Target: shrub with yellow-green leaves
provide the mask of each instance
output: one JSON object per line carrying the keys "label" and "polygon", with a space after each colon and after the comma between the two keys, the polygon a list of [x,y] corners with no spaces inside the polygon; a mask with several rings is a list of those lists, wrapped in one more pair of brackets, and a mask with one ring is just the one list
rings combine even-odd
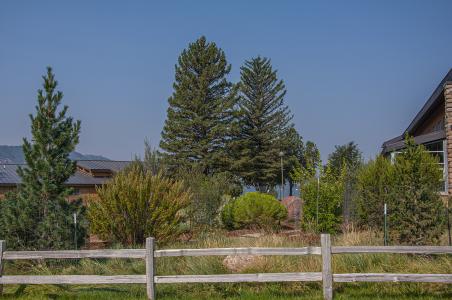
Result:
{"label": "shrub with yellow-green leaves", "polygon": [[98,197],[89,201],[88,213],[91,233],[97,235],[102,239],[129,245],[144,243],[146,237],[152,236],[161,241],[165,241],[173,239],[181,233],[183,223],[185,219],[184,210],[190,202],[191,194],[184,186],[181,181],[174,181],[159,174],[154,175],[137,164],[119,173],[108,183],[97,189]]}
{"label": "shrub with yellow-green leaves", "polygon": [[222,222],[225,227],[229,229],[256,228],[276,228],[287,216],[287,210],[274,196],[267,194],[256,192],[249,192],[238,198],[230,201],[222,210]]}

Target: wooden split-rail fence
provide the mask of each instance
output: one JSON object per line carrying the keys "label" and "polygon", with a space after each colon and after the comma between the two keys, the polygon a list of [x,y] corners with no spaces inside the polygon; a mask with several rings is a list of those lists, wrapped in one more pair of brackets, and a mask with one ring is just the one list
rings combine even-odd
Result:
{"label": "wooden split-rail fence", "polygon": [[[321,234],[321,247],[277,248],[224,248],[155,250],[154,238],[146,238],[146,249],[92,250],[34,251],[6,251],[4,241],[0,241],[0,294],[3,285],[8,284],[128,284],[146,284],[148,298],[154,300],[156,296],[155,288],[156,284],[185,283],[223,283],[252,282],[278,282],[321,281],[323,285],[323,291],[324,299],[333,299],[333,282],[430,282],[452,284],[452,274],[411,274],[389,273],[349,273],[333,274],[332,267],[332,254],[353,253],[440,254],[452,254],[452,246],[331,246],[330,234]],[[322,272],[237,274],[209,275],[187,275],[157,276],[155,270],[155,259],[161,257],[200,256],[226,256],[229,255],[279,255],[283,256],[314,255],[320,255],[322,259]],[[146,275],[114,275],[110,276],[90,275],[5,275],[1,273],[4,260],[76,259],[84,258],[129,258],[144,259],[146,266]]]}

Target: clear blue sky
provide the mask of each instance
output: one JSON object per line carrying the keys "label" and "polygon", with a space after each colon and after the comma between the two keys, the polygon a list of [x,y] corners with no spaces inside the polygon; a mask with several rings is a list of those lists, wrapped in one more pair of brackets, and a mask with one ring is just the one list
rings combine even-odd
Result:
{"label": "clear blue sky", "polygon": [[104,1],[0,1],[0,144],[19,145],[23,136],[29,137],[28,113],[32,112],[45,67],[49,64],[53,67],[72,115],[82,121],[81,141],[77,149],[84,153],[102,154],[113,159],[130,159],[134,153],[142,153],[145,136],[157,146],[166,115],[167,99],[171,94],[175,63],[179,54],[190,42],[203,35],[223,49],[232,65],[231,80],[238,81],[239,68],[243,61],[257,55],[270,57],[281,78],[285,81],[288,90],[286,101],[295,115],[294,122],[302,136],[317,143],[324,159],[339,144],[355,140],[367,158],[379,153],[382,142],[402,132],[452,65],[452,1],[430,1],[153,1]]}

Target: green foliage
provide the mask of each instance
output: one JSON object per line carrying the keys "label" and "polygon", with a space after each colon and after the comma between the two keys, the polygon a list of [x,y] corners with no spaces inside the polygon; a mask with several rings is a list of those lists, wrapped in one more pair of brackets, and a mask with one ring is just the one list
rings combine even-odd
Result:
{"label": "green foliage", "polygon": [[163,130],[160,146],[165,152],[169,169],[173,172],[180,167],[188,167],[199,163],[204,173],[209,174],[228,169],[230,163],[228,147],[235,124],[237,96],[236,88],[226,78],[232,67],[227,63],[225,53],[212,42],[208,43],[205,37],[201,37],[184,50],[179,57],[175,76],[174,91],[168,102],[167,118]]}
{"label": "green foliage", "polygon": [[376,160],[371,160],[358,171],[356,187],[357,191],[355,199],[355,205],[356,212],[355,219],[358,225],[362,227],[368,227],[377,230],[383,230],[383,225],[384,219],[383,217],[384,203],[390,203],[391,195],[394,183],[394,173],[393,166],[389,160],[382,156],[377,156]]}
{"label": "green foliage", "polygon": [[283,163],[284,161],[284,181],[289,181],[289,196],[293,196],[293,187],[296,181],[292,176],[296,169],[300,169],[302,165],[304,156],[304,144],[302,138],[297,131],[292,125],[286,132],[285,141],[286,146],[283,152],[284,156]]}
{"label": "green foliage", "polygon": [[347,144],[338,146],[337,144],[335,147],[335,151],[329,155],[328,160],[332,173],[338,177],[341,175],[343,168],[354,170],[358,169],[362,162],[362,154],[357,145],[352,141]]}
{"label": "green foliage", "polygon": [[305,145],[303,145],[301,156],[298,161],[289,171],[290,182],[298,182],[301,188],[306,183],[311,180],[315,177],[317,171],[321,164],[320,153],[316,145],[312,141],[307,141]]}
{"label": "green foliage", "polygon": [[43,76],[43,90],[38,90],[38,102],[36,108],[36,115],[30,115],[31,124],[32,142],[24,138],[23,150],[27,166],[18,168],[18,173],[22,181],[17,194],[10,194],[6,200],[1,204],[0,223],[0,236],[8,241],[8,248],[27,249],[61,249],[74,248],[74,238],[73,213],[78,213],[79,227],[77,228],[80,246],[86,235],[86,224],[84,218],[84,209],[81,205],[81,201],[68,202],[66,198],[73,191],[64,184],[75,171],[75,163],[69,159],[70,152],[74,150],[79,141],[80,121],[75,121],[66,115],[68,107],[66,106],[59,110],[63,95],[61,91],[55,91],[57,84],[52,69],[48,66],[46,76]]}
{"label": "green foliage", "polygon": [[347,224],[351,221],[352,213],[355,210],[353,200],[355,197],[357,172],[362,164],[362,154],[357,145],[352,141],[347,144],[339,146],[335,146],[335,151],[329,155],[328,161],[333,175],[338,178],[342,176],[344,183],[343,208],[343,215],[344,223]]}
{"label": "green foliage", "polygon": [[144,152],[143,165],[145,169],[150,171],[153,175],[156,175],[160,173],[165,174],[166,174],[167,170],[163,156],[156,148],[152,147],[149,141],[145,139],[145,147]]}
{"label": "green foliage", "polygon": [[189,218],[191,226],[208,225],[208,226],[217,225],[220,211],[226,199],[230,196],[238,196],[242,191],[242,187],[238,184],[238,180],[228,173],[219,173],[211,175],[206,175],[198,168],[194,167],[189,169],[182,169],[178,174],[178,178],[182,179],[185,185],[193,194],[189,207]]}
{"label": "green foliage", "polygon": [[301,187],[301,192],[303,196],[304,203],[303,210],[304,219],[303,220],[303,226],[314,230],[320,232],[334,233],[338,231],[342,220],[342,202],[344,190],[343,175],[338,178],[333,172],[330,166],[328,164],[321,172],[319,180],[318,182],[317,178],[312,177],[305,183]]}
{"label": "green foliage", "polygon": [[267,192],[278,182],[280,167],[279,153],[286,149],[285,138],[287,130],[291,127],[290,123],[292,116],[288,108],[284,103],[284,97],[286,93],[285,86],[282,80],[278,80],[277,71],[273,70],[270,59],[258,57],[247,61],[241,68],[240,99],[240,131],[233,145],[235,157],[234,168],[247,185],[254,186],[258,191]]}
{"label": "green foliage", "polygon": [[439,187],[443,176],[437,160],[425,150],[424,146],[415,144],[414,139],[407,137],[405,141],[406,147],[396,158],[394,165],[393,188],[393,196],[389,208],[389,213],[390,231],[392,239],[403,244],[421,245],[435,243],[437,242],[444,229],[444,206],[438,193]]}
{"label": "green foliage", "polygon": [[287,210],[275,197],[267,194],[256,192],[250,192],[236,199],[234,199],[225,205],[222,212],[222,223],[229,229],[256,228],[276,228],[287,216]]}
{"label": "green foliage", "polygon": [[187,191],[181,181],[174,181],[164,177],[160,174],[153,175],[151,171],[145,170],[139,164],[135,163],[129,168],[119,173],[108,183],[97,189],[98,197],[89,201],[88,211],[91,233],[99,235],[102,239],[119,242],[125,245],[143,244],[146,237],[152,236],[161,241],[173,239],[181,233],[181,225],[185,220],[184,210],[190,202],[191,193]]}
{"label": "green foliage", "polygon": [[443,232],[445,223],[444,214],[444,206],[440,198],[438,191],[443,175],[436,159],[426,151],[424,146],[415,144],[413,139],[407,137],[405,141],[406,147],[396,157],[392,164],[385,158],[379,157],[374,161],[369,162],[358,174],[358,193],[357,197],[358,221],[361,225],[367,225],[371,227],[383,229],[383,205],[387,202],[388,210],[388,225],[390,236],[393,242],[401,244],[418,245],[426,245],[436,243]]}

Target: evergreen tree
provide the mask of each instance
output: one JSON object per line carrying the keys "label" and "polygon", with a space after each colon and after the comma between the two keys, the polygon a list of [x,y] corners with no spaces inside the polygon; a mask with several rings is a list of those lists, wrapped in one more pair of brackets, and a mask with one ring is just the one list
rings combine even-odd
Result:
{"label": "evergreen tree", "polygon": [[293,196],[293,188],[296,182],[298,182],[300,178],[295,174],[302,175],[298,173],[302,167],[305,172],[308,172],[310,177],[314,176],[320,162],[320,154],[315,143],[308,141],[304,145],[303,139],[294,127],[292,125],[287,132],[284,142],[286,146],[284,153],[284,174],[289,184],[289,196]]}
{"label": "evergreen tree", "polygon": [[167,111],[167,117],[163,130],[160,146],[165,152],[165,156],[171,172],[180,166],[188,167],[194,164],[199,164],[204,173],[208,174],[229,169],[228,150],[234,124],[237,100],[237,91],[231,82],[227,81],[226,77],[231,70],[231,66],[227,63],[225,53],[212,42],[207,42],[205,37],[201,37],[182,52],[175,68],[175,79],[173,95],[168,99],[169,107]]}
{"label": "evergreen tree", "polygon": [[343,168],[345,167],[356,170],[362,162],[362,155],[360,150],[357,144],[352,141],[347,144],[343,145],[336,145],[334,152],[329,155],[328,160],[332,170],[336,176],[340,176]]}
{"label": "evergreen tree", "polygon": [[234,152],[236,156],[235,169],[247,185],[254,186],[258,191],[267,192],[278,183],[280,168],[279,152],[286,150],[285,138],[288,130],[291,126],[290,122],[292,117],[288,107],[284,103],[284,97],[286,93],[285,86],[282,80],[278,80],[277,71],[272,68],[271,61],[266,58],[257,57],[247,61],[241,68],[240,99],[240,133],[234,144]]}
{"label": "evergreen tree", "polygon": [[303,167],[309,172],[310,176],[314,176],[318,168],[320,167],[321,163],[320,152],[315,143],[311,141],[307,141],[303,149],[302,163],[302,167]]}
{"label": "evergreen tree", "polygon": [[286,144],[286,148],[284,152],[284,179],[288,181],[289,185],[289,196],[293,196],[293,188],[296,181],[291,175],[296,169],[300,168],[303,161],[304,148],[304,144],[302,138],[294,127],[292,125],[287,132],[285,139]]}
{"label": "evergreen tree", "polygon": [[22,181],[17,194],[13,195],[2,204],[1,221],[2,234],[7,240],[10,248],[40,249],[73,248],[74,242],[73,213],[78,213],[82,225],[78,229],[78,238],[82,242],[86,234],[83,215],[84,211],[80,201],[69,202],[65,199],[73,191],[64,184],[74,172],[76,167],[75,163],[69,159],[70,152],[74,150],[79,140],[80,122],[66,116],[68,106],[59,109],[63,95],[61,91],[55,91],[57,84],[52,69],[48,66],[43,86],[44,90],[38,90],[38,102],[35,115],[30,115],[32,136],[31,142],[24,138],[23,143],[23,150],[27,166],[18,168],[18,173]]}
{"label": "evergreen tree", "polygon": [[300,187],[300,191],[302,190],[304,185],[313,180],[321,164],[320,153],[315,143],[311,141],[307,141],[305,145],[303,145],[300,161],[292,168],[289,174],[291,182],[298,182]]}
{"label": "evergreen tree", "polygon": [[356,206],[356,211],[355,218],[358,225],[366,228],[370,228],[374,230],[383,230],[384,222],[383,212],[385,203],[390,203],[393,189],[399,187],[394,187],[394,167],[390,160],[380,155],[370,161],[358,171],[356,185],[356,193],[354,199]]}
{"label": "evergreen tree", "polygon": [[438,166],[437,159],[428,153],[423,145],[416,145],[413,138],[406,138],[405,142],[406,148],[396,157],[394,165],[393,188],[393,194],[391,203],[389,205],[389,228],[392,239],[402,244],[419,245],[426,245],[438,242],[445,228],[444,211],[444,206],[438,193],[443,178],[442,171]]}

